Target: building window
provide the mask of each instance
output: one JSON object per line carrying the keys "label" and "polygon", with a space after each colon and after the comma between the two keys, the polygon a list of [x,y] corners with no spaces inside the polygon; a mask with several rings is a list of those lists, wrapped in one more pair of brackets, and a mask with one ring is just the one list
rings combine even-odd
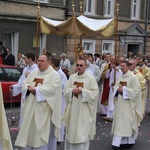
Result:
{"label": "building window", "polygon": [[107,17],[114,17],[114,10],[115,6],[114,3],[115,5],[114,0],[105,0],[104,6],[105,4],[104,9],[104,16]]}
{"label": "building window", "polygon": [[87,15],[95,15],[95,0],[84,0],[84,14]]}
{"label": "building window", "polygon": [[[47,0],[40,0],[40,3],[47,3],[49,1]],[[38,2],[38,0],[34,0],[32,1]]]}
{"label": "building window", "polygon": [[[46,42],[47,36],[42,34],[40,34],[38,38],[39,38],[38,43],[38,53],[37,51],[38,55],[41,54],[43,49],[46,48]],[[36,51],[37,38],[35,33],[34,35],[33,38],[33,49]]]}
{"label": "building window", "polygon": [[139,12],[140,0],[131,0],[131,19],[135,20],[139,20]]}
{"label": "building window", "polygon": [[40,37],[40,53],[42,53],[43,49],[46,48],[46,42],[47,36],[42,34]]}
{"label": "building window", "polygon": [[5,47],[9,47],[11,51],[11,52],[15,57],[16,60],[17,58],[18,52],[19,38],[19,33],[17,32],[9,32],[11,33],[6,32],[4,33],[3,34],[3,42]]}
{"label": "building window", "polygon": [[88,40],[84,39],[83,38],[82,43],[84,49],[84,53],[90,53],[94,54],[95,52],[95,40]]}
{"label": "building window", "polygon": [[102,43],[102,54],[105,53],[109,53],[113,54],[114,52],[114,41],[110,40],[103,40]]}

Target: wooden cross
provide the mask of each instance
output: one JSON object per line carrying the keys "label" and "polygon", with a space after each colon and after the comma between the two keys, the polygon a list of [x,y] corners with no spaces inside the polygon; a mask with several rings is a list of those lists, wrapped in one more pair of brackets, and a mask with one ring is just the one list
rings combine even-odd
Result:
{"label": "wooden cross", "polygon": [[[75,81],[73,85],[77,85],[75,86],[79,88],[80,87],[82,87],[83,89],[84,83],[82,82],[77,82]],[[74,94],[75,97],[78,98],[78,95]]]}
{"label": "wooden cross", "polygon": [[35,82],[35,87],[37,87],[38,83],[44,84],[43,83],[43,79],[37,78],[36,78],[32,81]]}
{"label": "wooden cross", "polygon": [[84,83],[82,82],[77,82],[75,81],[73,85],[76,85],[76,87],[82,87],[83,88]]}
{"label": "wooden cross", "polygon": [[119,12],[119,8],[120,4],[118,2],[116,5],[116,12],[117,16]]}

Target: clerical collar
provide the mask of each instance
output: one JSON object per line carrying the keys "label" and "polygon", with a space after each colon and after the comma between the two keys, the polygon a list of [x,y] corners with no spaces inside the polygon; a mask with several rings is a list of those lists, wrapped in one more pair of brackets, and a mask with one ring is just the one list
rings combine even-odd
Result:
{"label": "clerical collar", "polygon": [[125,75],[128,71],[124,73],[122,71],[122,75]]}
{"label": "clerical collar", "polygon": [[132,73],[129,69],[126,73],[122,74],[123,79],[124,78],[126,78],[132,75],[130,74],[133,74],[133,71]]}
{"label": "clerical collar", "polygon": [[42,71],[38,70],[38,73],[41,75],[49,73],[51,70],[52,69],[53,69],[50,65],[47,69]]}
{"label": "clerical collar", "polygon": [[77,73],[79,77],[80,76],[84,74],[84,72],[81,74]]}

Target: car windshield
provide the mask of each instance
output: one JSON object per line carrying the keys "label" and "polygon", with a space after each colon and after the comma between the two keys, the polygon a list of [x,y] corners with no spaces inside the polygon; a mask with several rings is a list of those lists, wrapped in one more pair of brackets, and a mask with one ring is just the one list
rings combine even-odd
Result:
{"label": "car windshield", "polygon": [[18,81],[21,75],[21,72],[18,70],[14,68],[5,68],[5,72],[7,76],[7,80],[10,81]]}
{"label": "car windshield", "polygon": [[4,74],[1,68],[0,69],[0,81],[3,81],[5,78]]}

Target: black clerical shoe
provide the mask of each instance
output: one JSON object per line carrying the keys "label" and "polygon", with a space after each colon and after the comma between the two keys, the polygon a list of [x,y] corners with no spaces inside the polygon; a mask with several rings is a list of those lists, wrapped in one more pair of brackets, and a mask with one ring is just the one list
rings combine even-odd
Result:
{"label": "black clerical shoe", "polygon": [[103,117],[108,115],[104,114],[100,114],[100,116],[101,116]]}
{"label": "black clerical shoe", "polygon": [[133,144],[121,144],[120,147],[122,149],[129,149],[133,147]]}
{"label": "black clerical shoe", "polygon": [[57,140],[57,145],[62,145],[62,142],[58,142]]}
{"label": "black clerical shoe", "polygon": [[132,148],[133,146],[133,144],[125,144],[125,148]]}
{"label": "black clerical shoe", "polygon": [[119,147],[112,145],[112,149],[115,150],[120,150],[120,147]]}

